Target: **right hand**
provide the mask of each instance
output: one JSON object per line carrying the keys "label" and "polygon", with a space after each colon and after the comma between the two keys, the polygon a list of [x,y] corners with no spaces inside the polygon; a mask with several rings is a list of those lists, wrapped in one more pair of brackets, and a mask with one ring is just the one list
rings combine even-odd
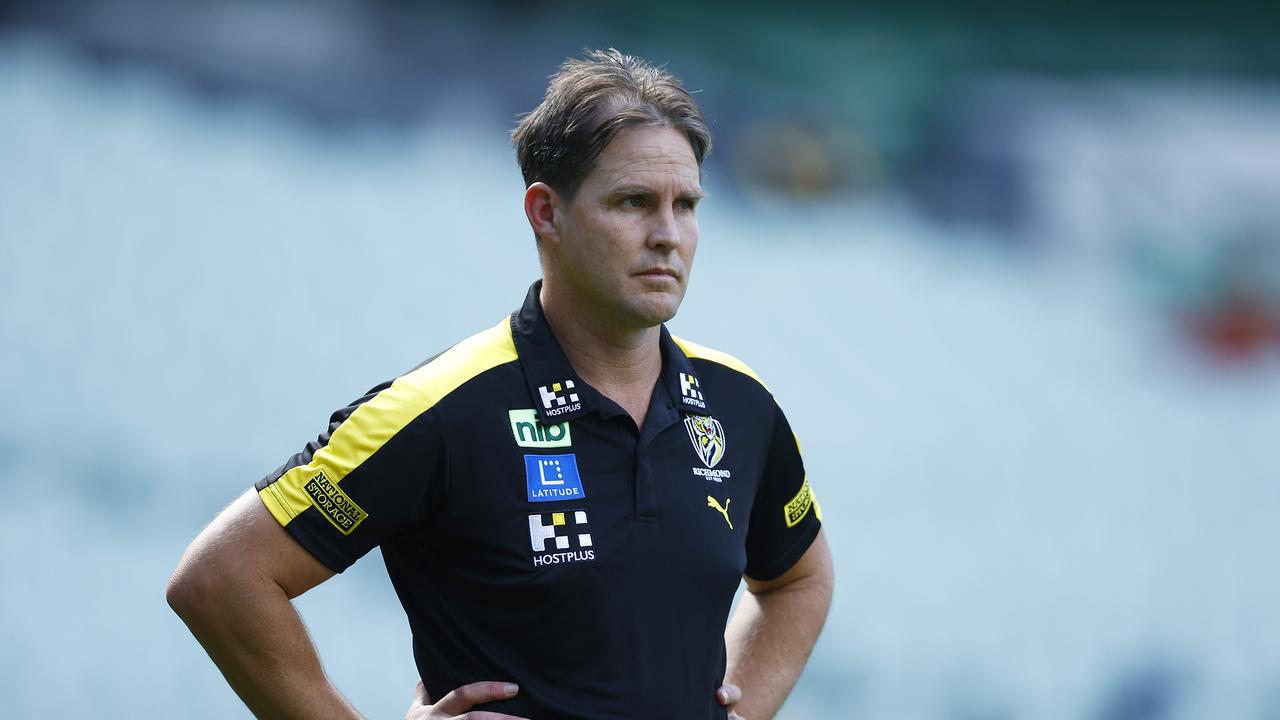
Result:
{"label": "right hand", "polygon": [[716,694],[717,699],[721,704],[727,708],[728,714],[727,716],[728,720],[745,720],[745,718],[737,713],[735,708],[737,704],[742,698],[742,693],[739,687],[735,685],[726,683],[720,687]]}
{"label": "right hand", "polygon": [[462,720],[529,720],[520,717],[486,711],[468,712],[473,705],[513,698],[518,692],[518,687],[514,683],[491,682],[477,682],[462,686],[446,694],[439,702],[432,704],[423,682],[419,679],[414,699],[406,715],[404,720],[443,720],[455,718]]}

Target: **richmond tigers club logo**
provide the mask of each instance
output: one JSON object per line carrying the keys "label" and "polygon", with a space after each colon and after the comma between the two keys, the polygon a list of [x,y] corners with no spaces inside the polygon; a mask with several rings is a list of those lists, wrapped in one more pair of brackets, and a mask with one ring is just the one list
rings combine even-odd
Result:
{"label": "richmond tigers club logo", "polygon": [[726,442],[724,430],[720,422],[712,417],[696,415],[688,415],[684,422],[695,451],[703,463],[708,468],[713,468],[723,458],[726,448]]}

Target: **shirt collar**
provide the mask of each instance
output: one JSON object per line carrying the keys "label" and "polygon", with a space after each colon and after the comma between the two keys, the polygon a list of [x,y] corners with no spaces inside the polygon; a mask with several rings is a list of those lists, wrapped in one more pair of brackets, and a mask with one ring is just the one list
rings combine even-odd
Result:
{"label": "shirt collar", "polygon": [[[598,403],[595,390],[589,387],[572,368],[548,323],[539,299],[542,282],[538,280],[532,284],[520,309],[510,316],[512,336],[534,404],[544,425],[556,424],[579,417],[595,409]],[[660,328],[660,343],[663,365],[660,381],[678,407],[687,412],[703,415],[710,415],[710,405],[690,360],[674,341],[663,324]]]}
{"label": "shirt collar", "polygon": [[705,388],[696,374],[691,361],[674,341],[664,323],[660,328],[661,337],[660,341],[663,360],[662,380],[675,404],[683,411],[700,415],[710,415],[711,411]]}

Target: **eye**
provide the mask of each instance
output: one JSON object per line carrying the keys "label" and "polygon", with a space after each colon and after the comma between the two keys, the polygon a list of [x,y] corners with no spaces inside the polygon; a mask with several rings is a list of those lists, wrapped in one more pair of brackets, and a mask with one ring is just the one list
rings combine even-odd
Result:
{"label": "eye", "polygon": [[694,214],[699,203],[700,198],[695,196],[678,197],[674,204],[676,211],[690,214]]}
{"label": "eye", "polygon": [[625,197],[623,201],[624,206],[631,208],[640,208],[644,207],[644,198],[638,194]]}

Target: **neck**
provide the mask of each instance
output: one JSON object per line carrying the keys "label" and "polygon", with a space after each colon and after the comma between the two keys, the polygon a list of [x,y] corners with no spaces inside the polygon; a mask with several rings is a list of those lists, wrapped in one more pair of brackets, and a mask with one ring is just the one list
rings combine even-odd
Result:
{"label": "neck", "polygon": [[582,313],[591,305],[549,290],[545,282],[539,295],[543,311],[570,363],[583,380],[607,394],[628,389],[650,390],[661,372],[660,332],[659,327],[625,328],[604,318]]}

